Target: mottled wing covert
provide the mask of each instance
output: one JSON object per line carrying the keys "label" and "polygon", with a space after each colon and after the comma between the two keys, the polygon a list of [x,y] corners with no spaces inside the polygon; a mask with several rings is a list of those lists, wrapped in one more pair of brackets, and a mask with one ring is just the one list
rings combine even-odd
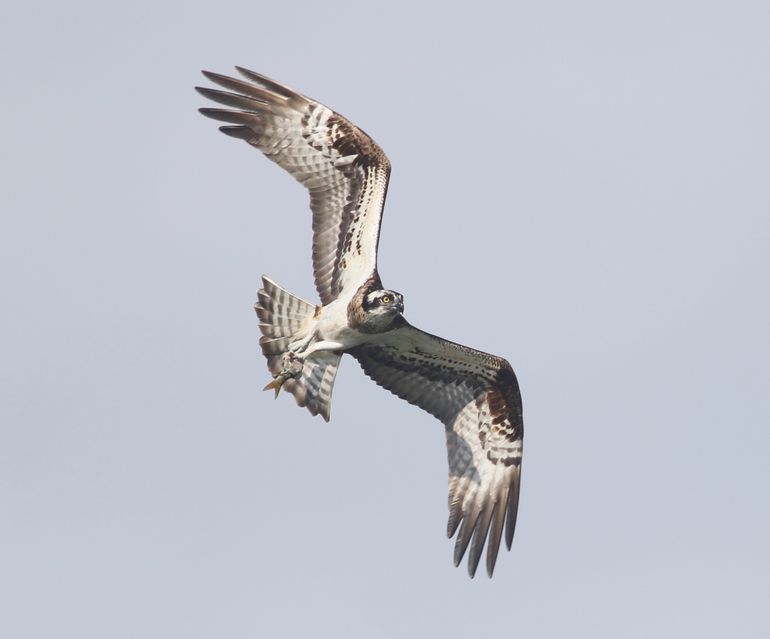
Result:
{"label": "mottled wing covert", "polygon": [[291,174],[308,189],[313,217],[313,262],[316,287],[324,306],[346,291],[350,296],[376,268],[376,255],[380,224],[390,172],[390,164],[385,154],[370,137],[346,119],[323,105],[255,72],[236,67],[246,81],[204,71],[205,77],[228,90],[195,87],[202,95],[229,108],[201,108],[201,114],[229,124],[219,128],[223,133],[247,141]]}
{"label": "mottled wing covert", "polygon": [[521,399],[515,374],[506,360],[447,341],[406,325],[378,336],[378,343],[359,346],[350,351],[359,362],[367,375],[377,383],[400,397],[432,414],[445,424],[449,467],[449,516],[447,532],[450,538],[457,532],[454,560],[458,566],[470,543],[468,565],[469,575],[474,575],[487,539],[487,573],[492,576],[504,527],[506,543],[510,550],[515,527],[520,485],[523,432]]}

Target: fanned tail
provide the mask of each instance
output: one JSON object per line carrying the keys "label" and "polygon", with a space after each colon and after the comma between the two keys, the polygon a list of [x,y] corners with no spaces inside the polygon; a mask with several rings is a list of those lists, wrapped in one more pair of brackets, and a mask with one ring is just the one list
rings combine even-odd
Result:
{"label": "fanned tail", "polygon": [[289,344],[306,336],[311,328],[319,307],[293,295],[263,275],[263,288],[258,291],[258,300],[255,306],[262,334],[260,345],[267,360],[269,370],[275,379],[268,384],[264,390],[274,389],[277,397],[281,387],[293,394],[298,404],[307,408],[314,415],[321,414],[325,420],[329,421],[332,390],[341,354],[327,351],[315,352],[305,360],[300,375],[281,379],[283,357],[289,349]]}

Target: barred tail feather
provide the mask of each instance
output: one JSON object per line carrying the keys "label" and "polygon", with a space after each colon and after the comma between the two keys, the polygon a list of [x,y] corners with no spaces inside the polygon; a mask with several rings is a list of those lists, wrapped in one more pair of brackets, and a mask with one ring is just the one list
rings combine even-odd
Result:
{"label": "barred tail feather", "polygon": [[[290,343],[305,336],[310,329],[318,307],[290,293],[268,278],[263,276],[263,288],[258,291],[258,299],[255,309],[260,322],[261,337],[260,344],[263,353],[267,359],[268,368],[274,377],[281,372],[282,360],[289,347]],[[282,388],[293,394],[298,404],[307,408],[314,415],[321,414],[325,420],[329,420],[332,391],[341,354],[325,351],[314,353],[305,360],[301,374],[294,378],[287,379]]]}
{"label": "barred tail feather", "polygon": [[326,351],[312,354],[304,363],[302,374],[298,377],[287,379],[282,387],[293,394],[299,406],[305,406],[314,415],[320,414],[327,423],[330,419],[331,399],[333,387],[341,355],[333,352]]}

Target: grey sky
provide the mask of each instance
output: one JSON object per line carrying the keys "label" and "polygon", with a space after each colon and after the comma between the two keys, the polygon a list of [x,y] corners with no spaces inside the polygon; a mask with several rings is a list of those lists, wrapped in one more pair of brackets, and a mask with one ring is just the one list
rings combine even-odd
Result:
{"label": "grey sky", "polygon": [[[4,313],[0,314],[0,635],[17,638],[470,636],[573,637],[770,637],[770,372],[770,37],[768,2],[565,2],[372,5],[361,3],[167,3],[131,2],[6,3],[0,11],[3,123],[0,258]],[[423,329],[509,358],[520,379],[525,409],[525,453],[519,523],[512,553],[501,552],[493,581],[452,567],[446,523],[446,461],[441,424],[372,384],[349,357],[337,377],[331,424],[259,390],[268,380],[251,306],[261,273],[313,300],[308,199],[300,186],[246,145],[227,138],[196,112],[201,68],[230,73],[234,64],[252,67],[324,102],[366,129],[388,153],[394,168],[382,234],[380,268],[385,285],[405,293],[407,319]]]}

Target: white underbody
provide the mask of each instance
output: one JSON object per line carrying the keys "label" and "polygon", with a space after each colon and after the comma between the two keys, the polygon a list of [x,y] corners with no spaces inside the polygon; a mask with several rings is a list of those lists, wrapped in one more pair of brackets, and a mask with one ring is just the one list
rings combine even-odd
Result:
{"label": "white underbody", "polygon": [[349,300],[338,298],[326,306],[322,307],[319,317],[309,320],[306,333],[288,346],[290,351],[305,358],[319,351],[331,351],[344,352],[367,341],[372,336],[349,327],[347,311]]}

